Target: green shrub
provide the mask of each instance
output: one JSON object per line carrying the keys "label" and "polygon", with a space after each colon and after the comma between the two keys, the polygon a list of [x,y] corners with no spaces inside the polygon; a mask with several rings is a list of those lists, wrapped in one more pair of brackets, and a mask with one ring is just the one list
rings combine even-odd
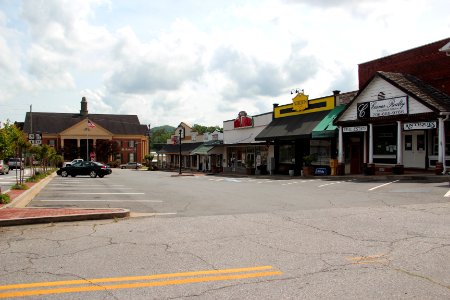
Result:
{"label": "green shrub", "polygon": [[10,201],[10,196],[6,194],[0,194],[0,204],[8,204]]}
{"label": "green shrub", "polygon": [[107,163],[111,168],[115,168],[119,167],[120,163],[120,161],[118,160],[113,160],[115,161],[111,161]]}
{"label": "green shrub", "polygon": [[28,186],[24,184],[16,184],[12,186],[11,189],[16,190],[27,190],[28,188]]}

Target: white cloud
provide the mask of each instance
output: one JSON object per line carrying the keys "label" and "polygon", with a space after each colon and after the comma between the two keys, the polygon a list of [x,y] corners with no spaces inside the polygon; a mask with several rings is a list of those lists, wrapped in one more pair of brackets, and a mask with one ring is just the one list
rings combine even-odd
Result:
{"label": "white cloud", "polygon": [[207,125],[220,125],[222,121],[233,118],[238,111],[245,110],[252,115],[270,111],[274,102],[282,104],[291,101],[289,91],[293,88],[301,88],[312,97],[328,96],[334,88],[343,91],[357,88],[357,64],[377,58],[386,53],[394,53],[447,37],[450,28],[444,0],[380,0],[303,0],[227,1],[201,4],[197,1],[187,0],[182,3],[171,0],[161,3],[143,1],[139,3],[95,0],[83,1],[53,0],[44,1],[24,0],[20,6],[0,4],[0,101],[22,103],[42,98],[39,102],[46,110],[63,111],[78,110],[81,96],[88,97],[90,113],[110,113],[137,114],[143,123],[176,125],[182,121]]}

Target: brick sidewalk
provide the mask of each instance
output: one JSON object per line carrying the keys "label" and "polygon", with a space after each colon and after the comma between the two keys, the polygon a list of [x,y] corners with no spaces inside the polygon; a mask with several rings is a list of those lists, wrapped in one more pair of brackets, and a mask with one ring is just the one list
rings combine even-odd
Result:
{"label": "brick sidewalk", "polygon": [[[26,225],[27,224],[46,223],[72,221],[92,220],[105,219],[122,218],[129,217],[130,211],[126,209],[116,208],[109,209],[71,208],[50,208],[28,207],[23,208],[7,207],[11,205],[0,205],[0,226]],[[27,191],[28,190],[10,190],[6,193],[11,197],[11,203],[13,203],[15,199]],[[39,183],[25,183],[30,188]]]}

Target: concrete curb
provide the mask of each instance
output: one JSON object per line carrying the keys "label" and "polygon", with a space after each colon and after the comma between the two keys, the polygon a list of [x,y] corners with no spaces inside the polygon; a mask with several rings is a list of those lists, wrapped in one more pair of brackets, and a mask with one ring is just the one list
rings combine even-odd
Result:
{"label": "concrete curb", "polygon": [[3,207],[4,208],[10,207],[17,208],[25,208],[34,198],[56,175],[56,172],[53,172],[53,173],[45,178],[34,185],[29,189],[25,191],[11,202]]}
{"label": "concrete curb", "polygon": [[[98,220],[107,219],[122,218],[126,218],[130,216],[130,211],[127,209],[113,209],[116,211],[104,212],[104,210],[106,209],[86,209],[86,211],[93,211],[87,213],[81,214],[46,216],[33,217],[12,219],[0,219],[0,227],[5,226],[9,226],[26,225],[47,223],[62,222],[84,221],[89,220]],[[43,208],[25,208],[28,209],[41,209]],[[98,211],[102,210],[103,212]],[[48,209],[51,210],[51,208]]]}

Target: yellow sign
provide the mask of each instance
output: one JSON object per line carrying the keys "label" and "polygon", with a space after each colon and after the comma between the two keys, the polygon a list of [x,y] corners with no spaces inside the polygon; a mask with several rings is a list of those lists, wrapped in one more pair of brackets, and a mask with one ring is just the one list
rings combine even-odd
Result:
{"label": "yellow sign", "polygon": [[292,99],[293,101],[293,110],[298,111],[303,111],[308,108],[308,96],[303,93],[299,93]]}

